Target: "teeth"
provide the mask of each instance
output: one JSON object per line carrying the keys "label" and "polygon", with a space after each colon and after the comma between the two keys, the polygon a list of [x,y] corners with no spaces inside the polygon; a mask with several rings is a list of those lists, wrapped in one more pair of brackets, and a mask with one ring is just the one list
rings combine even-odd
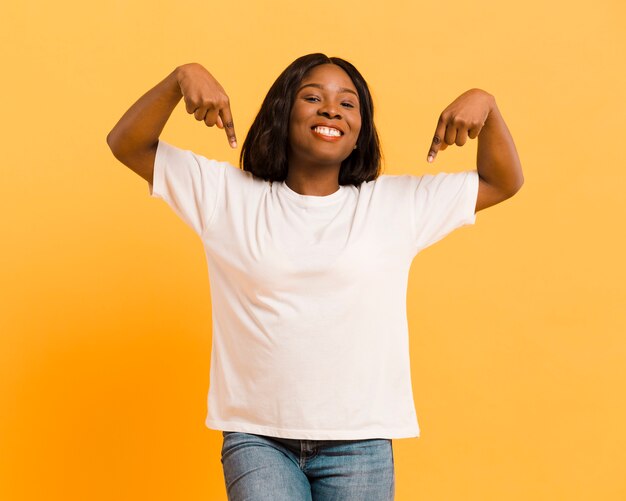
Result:
{"label": "teeth", "polygon": [[341,132],[339,130],[332,128],[320,126],[318,126],[314,128],[314,132],[327,136],[335,136],[333,137],[341,136]]}

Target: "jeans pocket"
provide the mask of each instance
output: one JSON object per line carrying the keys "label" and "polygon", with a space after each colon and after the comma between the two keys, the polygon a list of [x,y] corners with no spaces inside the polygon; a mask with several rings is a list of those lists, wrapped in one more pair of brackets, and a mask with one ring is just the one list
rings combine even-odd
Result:
{"label": "jeans pocket", "polygon": [[221,451],[221,457],[222,463],[226,457],[239,447],[246,445],[250,438],[247,434],[239,432],[233,432],[223,431],[223,441]]}

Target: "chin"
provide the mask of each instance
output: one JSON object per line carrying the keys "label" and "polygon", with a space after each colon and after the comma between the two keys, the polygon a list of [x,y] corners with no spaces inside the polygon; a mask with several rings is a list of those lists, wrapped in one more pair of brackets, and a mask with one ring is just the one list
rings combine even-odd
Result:
{"label": "chin", "polygon": [[336,151],[321,151],[317,148],[314,150],[308,149],[299,151],[290,155],[290,162],[301,160],[308,163],[318,164],[324,166],[333,166],[341,163],[349,157],[349,154],[341,154]]}

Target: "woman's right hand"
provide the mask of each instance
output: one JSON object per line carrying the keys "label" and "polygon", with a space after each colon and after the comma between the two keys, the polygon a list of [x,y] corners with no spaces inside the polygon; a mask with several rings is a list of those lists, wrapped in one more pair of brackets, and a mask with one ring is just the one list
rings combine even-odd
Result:
{"label": "woman's right hand", "polygon": [[206,125],[210,127],[214,125],[225,130],[231,148],[237,148],[237,143],[229,99],[223,88],[215,78],[201,65],[197,63],[190,63],[177,67],[176,72],[176,78],[183,96],[187,112],[195,117],[199,121],[204,121]]}

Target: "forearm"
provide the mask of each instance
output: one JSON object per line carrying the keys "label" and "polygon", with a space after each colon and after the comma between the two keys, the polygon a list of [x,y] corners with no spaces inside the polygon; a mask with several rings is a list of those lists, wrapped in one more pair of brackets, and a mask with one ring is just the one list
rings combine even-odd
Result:
{"label": "forearm", "polygon": [[174,109],[183,96],[177,80],[178,67],[163,80],[137,100],[126,112],[107,136],[107,142],[116,157],[132,156],[154,147],[166,123]]}
{"label": "forearm", "polygon": [[524,180],[520,160],[513,139],[495,102],[494,97],[492,107],[485,123],[478,136],[477,159],[477,169],[481,180],[500,192],[507,198],[514,195],[521,187]]}

